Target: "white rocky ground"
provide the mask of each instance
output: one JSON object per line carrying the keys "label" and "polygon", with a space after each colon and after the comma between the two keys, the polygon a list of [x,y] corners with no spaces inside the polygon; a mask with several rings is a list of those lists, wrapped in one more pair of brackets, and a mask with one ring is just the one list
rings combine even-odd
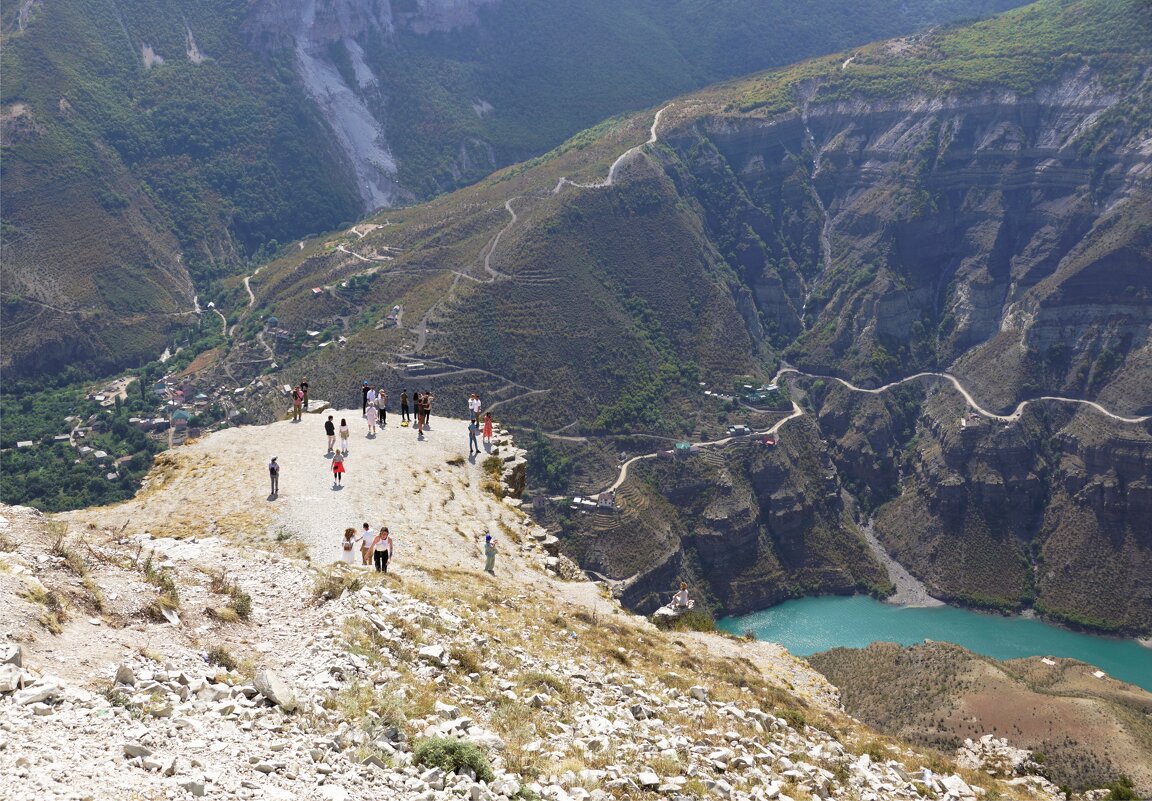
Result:
{"label": "white rocky ground", "polygon": [[[464,422],[436,419],[427,438],[394,427],[367,441],[359,413],[343,413],[355,427],[344,490],[332,490],[320,417],[221,432],[161,459],[146,489],[131,503],[48,518],[17,506],[0,513],[0,757],[0,799],[147,799],[158,798],[343,799],[655,798],[800,799],[974,798],[992,788],[1004,798],[1053,797],[1053,789],[1031,778],[999,782],[890,743],[839,712],[835,688],[779,647],[709,634],[665,633],[626,613],[594,583],[558,578],[572,568],[546,551],[547,536],[510,503],[497,498],[481,464],[468,461]],[[389,525],[397,538],[395,561],[388,577],[330,564],[342,529],[363,522]],[[413,746],[434,735],[477,743],[495,770],[491,781],[413,764]],[[478,542],[488,530],[502,545],[495,578],[483,574]],[[268,499],[265,463],[275,453],[283,466],[280,498]],[[498,457],[519,458],[506,438],[500,438]],[[248,621],[234,618],[246,598],[252,603]]]}

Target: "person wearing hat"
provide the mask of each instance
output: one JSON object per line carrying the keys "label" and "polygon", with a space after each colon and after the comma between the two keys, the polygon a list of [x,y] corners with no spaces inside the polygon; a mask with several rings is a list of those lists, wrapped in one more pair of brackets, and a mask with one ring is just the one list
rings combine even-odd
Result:
{"label": "person wearing hat", "polygon": [[279,465],[276,456],[272,456],[268,466],[271,485],[271,496],[278,496]]}
{"label": "person wearing hat", "polygon": [[490,534],[486,534],[484,546],[485,566],[485,572],[494,575],[494,565],[497,552],[497,544]]}

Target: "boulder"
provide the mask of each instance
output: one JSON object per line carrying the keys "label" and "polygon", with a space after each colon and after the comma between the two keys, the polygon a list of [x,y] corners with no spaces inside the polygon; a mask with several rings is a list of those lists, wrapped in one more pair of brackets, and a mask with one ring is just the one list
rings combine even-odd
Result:
{"label": "boulder", "polygon": [[421,660],[443,667],[447,665],[448,661],[448,656],[446,651],[441,645],[430,645],[421,647],[418,651],[418,655]]}
{"label": "boulder", "polygon": [[18,705],[27,705],[42,702],[55,697],[59,691],[59,687],[55,684],[51,682],[45,682],[16,692],[13,698],[14,703]]}
{"label": "boulder", "polygon": [[0,664],[12,664],[18,667],[22,667],[22,649],[20,645],[14,644],[5,644],[0,646]]}
{"label": "boulder", "polygon": [[295,694],[290,686],[269,669],[262,669],[258,673],[253,683],[255,687],[263,696],[286,712],[295,711],[298,705]]}
{"label": "boulder", "polygon": [[0,693],[5,693],[12,692],[19,689],[22,680],[23,674],[22,668],[15,664],[9,663],[0,664]]}
{"label": "boulder", "polygon": [[136,678],[132,668],[124,664],[118,666],[114,679],[114,684],[119,685],[134,686],[136,682]]}

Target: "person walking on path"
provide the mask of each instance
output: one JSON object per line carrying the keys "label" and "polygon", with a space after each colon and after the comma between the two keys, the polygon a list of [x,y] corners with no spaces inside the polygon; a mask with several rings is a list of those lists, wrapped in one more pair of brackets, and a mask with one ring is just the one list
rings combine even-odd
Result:
{"label": "person walking on path", "polygon": [[366,419],[368,430],[368,438],[375,438],[376,434],[376,414],[368,414]]}
{"label": "person walking on path", "polygon": [[347,564],[355,564],[356,552],[358,548],[358,539],[354,528],[349,527],[345,529],[343,539],[341,543],[341,561]]}
{"label": "person walking on path", "polygon": [[469,450],[469,454],[478,453],[480,452],[480,448],[477,439],[479,427],[475,420],[471,420],[468,425]]}
{"label": "person walking on path", "polygon": [[292,422],[300,422],[301,418],[303,398],[303,390],[298,386],[293,388],[291,393],[292,409]]}
{"label": "person walking on path", "polygon": [[342,418],[340,423],[339,432],[341,440],[341,449],[344,456],[348,455],[349,451],[349,446],[350,429],[345,418]]}
{"label": "person walking on path", "polygon": [[276,456],[272,456],[268,466],[271,486],[271,490],[270,494],[275,497],[278,496],[278,492],[279,472],[280,468]]}
{"label": "person walking on path", "polygon": [[392,547],[392,541],[388,527],[384,526],[375,539],[373,546],[374,567],[377,572],[387,573],[388,563],[391,557]]}
{"label": "person walking on path", "polygon": [[335,486],[342,486],[342,477],[345,472],[344,461],[343,456],[340,451],[336,451],[333,456],[332,463],[332,467],[334,482]]}
{"label": "person walking on path", "polygon": [[371,565],[372,555],[372,550],[375,539],[375,535],[370,528],[369,523],[365,522],[362,525],[362,532],[358,538],[358,542],[362,561],[362,565],[367,566]]}
{"label": "person walking on path", "polygon": [[490,445],[493,433],[493,421],[491,412],[486,412],[484,415],[483,428],[483,442]]}
{"label": "person walking on path", "polygon": [[376,411],[378,418],[378,422],[381,427],[386,427],[387,423],[387,394],[381,386],[377,392],[375,403]]}
{"label": "person walking on path", "polygon": [[403,389],[400,396],[400,406],[401,420],[402,424],[406,423],[410,423],[409,400],[408,394],[406,389]]}
{"label": "person walking on path", "polygon": [[362,395],[362,415],[366,415],[366,411],[368,404],[368,394],[371,390],[368,382],[363,380],[361,389]]}
{"label": "person walking on path", "polygon": [[497,544],[490,534],[486,534],[484,546],[485,566],[485,572],[494,575],[494,566],[497,553]]}
{"label": "person walking on path", "polygon": [[303,409],[307,411],[309,404],[309,383],[307,377],[304,377],[301,381],[299,386],[302,392]]}
{"label": "person walking on path", "polygon": [[334,449],[336,430],[333,416],[329,415],[324,425],[327,437],[327,453],[332,453]]}

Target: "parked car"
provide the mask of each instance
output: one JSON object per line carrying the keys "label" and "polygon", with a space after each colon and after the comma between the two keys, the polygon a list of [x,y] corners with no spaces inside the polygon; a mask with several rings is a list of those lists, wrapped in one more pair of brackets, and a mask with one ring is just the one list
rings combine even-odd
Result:
{"label": "parked car", "polygon": [[728,427],[727,432],[729,436],[736,436],[747,435],[751,433],[751,429],[745,425],[733,425]]}

